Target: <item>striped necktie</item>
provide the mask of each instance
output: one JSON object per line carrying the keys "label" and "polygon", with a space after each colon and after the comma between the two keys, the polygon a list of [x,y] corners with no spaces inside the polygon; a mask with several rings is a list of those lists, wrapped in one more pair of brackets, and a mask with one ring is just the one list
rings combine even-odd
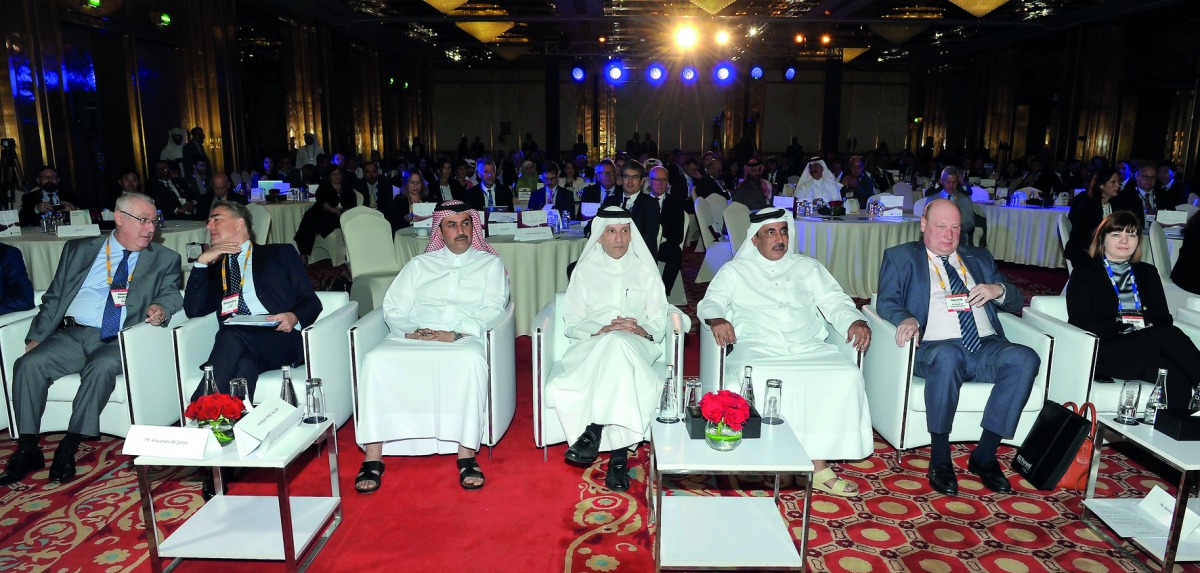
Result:
{"label": "striped necktie", "polygon": [[[960,327],[962,344],[969,351],[973,353],[979,350],[981,345],[977,325],[972,310],[957,312]],[[951,289],[953,294],[967,294],[968,290],[950,262],[948,256],[939,256],[946,271]]]}

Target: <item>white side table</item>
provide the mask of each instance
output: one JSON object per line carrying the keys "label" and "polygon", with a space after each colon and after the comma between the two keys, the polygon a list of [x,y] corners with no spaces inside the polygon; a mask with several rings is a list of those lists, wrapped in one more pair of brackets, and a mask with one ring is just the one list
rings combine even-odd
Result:
{"label": "white side table", "polygon": [[[172,570],[184,558],[255,560],[283,560],[286,572],[293,573],[306,570],[340,523],[342,516],[340,493],[337,478],[337,444],[332,420],[317,424],[301,424],[285,432],[266,452],[256,451],[246,458],[240,457],[234,444],[225,447],[220,454],[200,460],[138,456],[135,461],[149,548],[149,562],[154,573]],[[159,540],[151,489],[147,470],[148,466],[212,467],[217,494],[167,538]],[[326,497],[294,497],[289,495],[287,468],[307,447],[326,441],[330,470],[331,495]],[[222,495],[221,467],[275,469],[278,496],[242,496]],[[298,564],[298,557],[311,546],[303,562]],[[174,558],[167,567],[163,568],[162,558]]]}
{"label": "white side table", "polygon": [[[725,452],[714,451],[701,439],[690,439],[684,423],[663,424],[656,421],[651,424],[650,478],[648,490],[649,518],[658,528],[654,546],[656,571],[671,569],[762,569],[805,571],[814,465],[788,424],[763,425],[761,438],[744,440],[736,450]],[[726,475],[775,475],[774,497],[752,497],[663,496],[662,476],[685,474]],[[780,474],[802,475],[805,479],[801,541],[799,553],[778,504]],[[722,538],[713,538],[714,525],[732,523]]]}
{"label": "white side table", "polygon": [[1195,488],[1200,471],[1200,442],[1177,441],[1145,424],[1133,426],[1116,423],[1110,415],[1098,415],[1096,443],[1087,484],[1082,520],[1094,531],[1116,548],[1123,551],[1121,544],[1096,525],[1091,516],[1090,506],[1101,504],[1120,507],[1136,513],[1141,498],[1095,499],[1094,494],[1101,457],[1100,452],[1106,434],[1110,432],[1120,435],[1163,462],[1181,472],[1170,527],[1164,528],[1162,536],[1130,538],[1130,542],[1148,554],[1161,565],[1160,571],[1172,571],[1176,562],[1200,561],[1200,543],[1188,541],[1181,545],[1180,540],[1183,518],[1190,492]]}

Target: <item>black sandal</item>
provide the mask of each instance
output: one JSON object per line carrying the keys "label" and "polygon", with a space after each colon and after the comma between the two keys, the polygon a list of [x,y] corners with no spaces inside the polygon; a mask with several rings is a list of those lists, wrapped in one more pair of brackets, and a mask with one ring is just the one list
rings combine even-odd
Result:
{"label": "black sandal", "polygon": [[467,484],[466,480],[472,478],[477,478],[484,481],[484,476],[474,456],[467,458],[459,458],[456,463],[458,468],[460,479],[460,486],[466,490],[476,490],[482,488],[485,483],[480,483],[476,485]]}
{"label": "black sandal", "polygon": [[[381,477],[385,469],[385,467],[382,461],[364,461],[361,466],[355,480],[355,489],[358,493],[365,494],[369,494],[378,490],[381,485]],[[371,485],[365,488],[358,487],[358,483],[364,481],[371,482]]]}

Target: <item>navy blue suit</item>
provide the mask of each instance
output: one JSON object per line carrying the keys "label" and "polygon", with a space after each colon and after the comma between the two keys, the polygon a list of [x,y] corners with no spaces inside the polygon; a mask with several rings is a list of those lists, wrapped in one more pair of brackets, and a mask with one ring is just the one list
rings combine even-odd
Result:
{"label": "navy blue suit", "polygon": [[6,244],[0,243],[0,315],[13,312],[32,309],[34,305],[34,290],[20,251],[16,248]]}
{"label": "navy blue suit", "polygon": [[[572,191],[561,187],[556,187],[554,196],[553,209],[560,211],[567,211],[574,215],[575,211],[575,197]],[[531,210],[539,210],[545,207],[546,201],[546,192],[545,188],[539,188],[532,192],[527,203],[526,209]]]}
{"label": "navy blue suit", "polygon": [[[263,372],[303,361],[303,345],[300,328],[312,325],[321,313],[322,307],[296,251],[291,245],[282,244],[252,245],[250,271],[253,275],[256,296],[270,314],[293,312],[300,321],[290,334],[263,327],[220,326],[208,363],[212,365],[217,383],[222,392],[228,392],[230,378],[246,378],[252,397],[258,376]],[[206,268],[193,270],[186,285],[183,307],[188,317],[197,317],[219,311],[223,296],[221,272],[227,258],[222,257]],[[197,388],[193,400],[203,391]]]}
{"label": "navy blue suit", "polygon": [[984,307],[988,320],[997,334],[983,338],[981,348],[973,354],[964,348],[959,338],[925,342],[924,335],[928,319],[931,288],[926,248],[923,242],[915,241],[886,249],[881,266],[879,290],[875,305],[880,317],[897,326],[907,318],[915,318],[919,325],[920,344],[916,352],[915,374],[926,378],[925,391],[928,429],[932,433],[950,433],[958,402],[960,385],[966,380],[995,383],[984,412],[982,428],[1005,437],[1013,437],[1022,410],[1029,396],[1041,360],[1031,348],[1007,342],[996,311],[1016,312],[1022,308],[1024,300],[1018,288],[1007,281],[986,249],[960,245],[957,250],[971,276],[977,284],[998,284],[1005,287],[1006,293],[1000,305],[988,301]]}

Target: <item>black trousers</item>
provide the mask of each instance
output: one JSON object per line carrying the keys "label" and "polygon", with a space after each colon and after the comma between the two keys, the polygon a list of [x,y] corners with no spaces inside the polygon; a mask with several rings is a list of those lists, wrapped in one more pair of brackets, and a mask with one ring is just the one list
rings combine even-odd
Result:
{"label": "black trousers", "polygon": [[305,256],[311,255],[314,243],[317,235],[324,237],[340,227],[340,220],[338,216],[325,210],[321,204],[316,204],[304,213],[294,237],[298,251]]}
{"label": "black trousers", "polygon": [[1186,409],[1191,396],[1191,391],[1200,380],[1200,351],[1180,329],[1174,326],[1156,325],[1101,341],[1096,366],[1097,374],[1119,379],[1132,379],[1152,382],[1156,380],[1158,369],[1163,368],[1168,371],[1166,390],[1169,411],[1182,411]]}
{"label": "black trousers", "polygon": [[664,263],[662,278],[666,294],[670,295],[681,267],[682,261],[682,251],[679,245],[671,242],[663,242],[658,246],[657,260]]}
{"label": "black trousers", "polygon": [[[230,389],[229,380],[236,378],[246,378],[250,397],[254,398],[257,379],[262,372],[277,369],[285,365],[291,366],[303,361],[303,343],[299,328],[287,333],[264,327],[234,326],[221,326],[217,333],[208,363],[213,366],[214,377],[221,393],[228,393]],[[193,401],[203,394],[203,380],[192,395]]]}

